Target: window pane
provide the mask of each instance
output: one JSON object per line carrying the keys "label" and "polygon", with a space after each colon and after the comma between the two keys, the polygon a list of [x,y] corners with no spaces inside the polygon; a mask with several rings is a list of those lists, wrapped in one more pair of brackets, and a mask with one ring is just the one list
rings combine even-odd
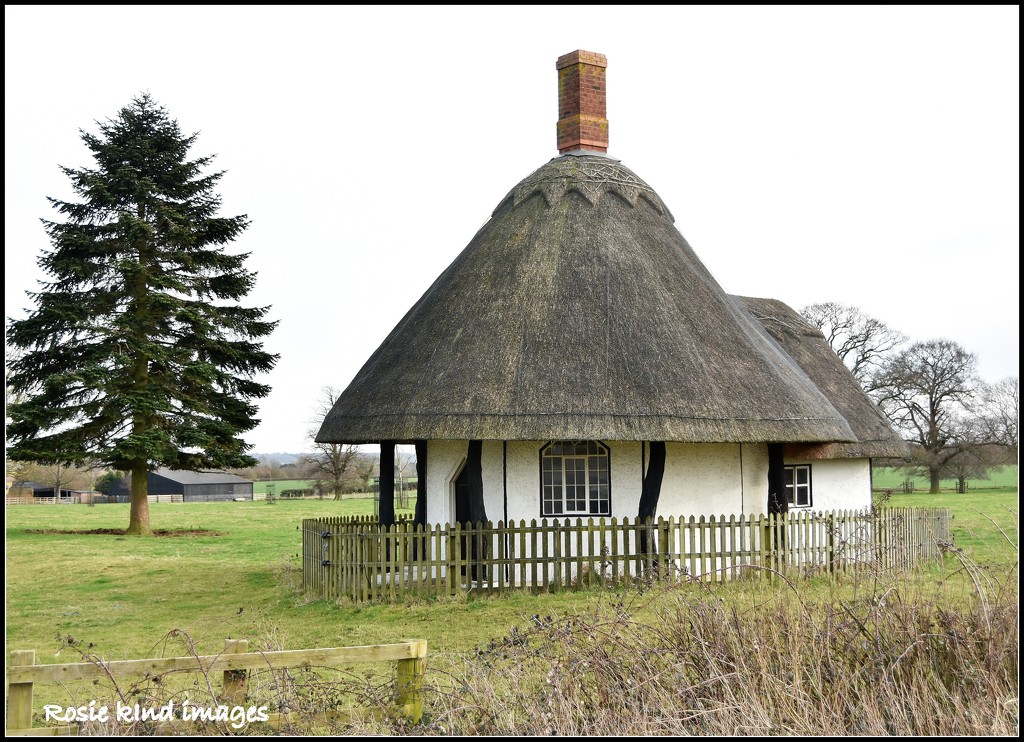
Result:
{"label": "window pane", "polygon": [[564,441],[553,441],[541,451],[541,476],[542,515],[589,514],[606,515],[610,513],[610,478],[608,448],[597,441]]}

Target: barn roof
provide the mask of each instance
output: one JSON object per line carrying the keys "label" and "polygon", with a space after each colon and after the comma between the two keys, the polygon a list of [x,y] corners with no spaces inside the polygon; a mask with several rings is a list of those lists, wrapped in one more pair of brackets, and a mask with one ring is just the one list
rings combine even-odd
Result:
{"label": "barn roof", "polygon": [[552,159],[513,188],[467,247],[420,298],[360,370],[321,425],[318,441],[353,442],[447,438],[499,440],[569,438],[706,442],[855,441],[856,437],[839,411],[760,324],[725,293],[675,227],[670,212],[653,189],[619,161],[596,152],[575,151]]}
{"label": "barn roof", "polygon": [[772,299],[734,296],[800,366],[846,420],[857,437],[856,443],[836,443],[807,449],[804,453],[810,458],[829,457],[849,458],[856,457],[907,457],[910,453],[909,446],[896,435],[884,414],[862,390],[860,384],[827,342],[821,332],[785,303]]}
{"label": "barn roof", "polygon": [[201,484],[246,483],[253,481],[239,476],[223,472],[213,471],[203,471],[199,472],[180,470],[173,470],[166,468],[159,468],[152,473],[178,483],[186,485]]}

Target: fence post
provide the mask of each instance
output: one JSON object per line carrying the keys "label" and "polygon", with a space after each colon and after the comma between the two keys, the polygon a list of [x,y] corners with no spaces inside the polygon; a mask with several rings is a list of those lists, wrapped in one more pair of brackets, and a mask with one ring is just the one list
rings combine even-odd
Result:
{"label": "fence post", "polygon": [[[33,683],[9,683],[8,702],[7,730],[26,730],[31,728],[32,724],[33,692]],[[35,650],[12,650],[10,654],[10,667],[23,666],[30,666],[35,664]]]}
{"label": "fence post", "polygon": [[397,668],[396,687],[397,693],[396,703],[400,708],[408,706],[408,718],[412,723],[417,724],[421,721],[423,710],[423,696],[425,669],[425,657],[427,649],[427,644],[425,640],[411,640],[415,645],[416,657],[397,661]]}
{"label": "fence post", "polygon": [[[243,669],[237,670],[224,670],[223,677],[224,698],[234,705],[243,705],[246,697],[246,689],[247,671]],[[248,639],[225,639],[224,654],[241,654],[248,652]]]}
{"label": "fence post", "polygon": [[826,516],[827,542],[827,556],[829,564],[829,573],[833,575],[837,572],[836,533],[836,524],[834,511],[829,511]]}
{"label": "fence post", "polygon": [[670,530],[670,523],[659,516],[658,522],[659,540],[659,547],[661,566],[660,575],[663,579],[670,576],[671,551],[669,546]]}

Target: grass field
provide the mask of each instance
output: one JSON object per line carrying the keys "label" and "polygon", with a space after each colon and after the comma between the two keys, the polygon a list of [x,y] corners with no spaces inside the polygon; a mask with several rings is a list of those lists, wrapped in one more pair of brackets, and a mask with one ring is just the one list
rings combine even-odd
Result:
{"label": "grass field", "polygon": [[[446,673],[477,671],[481,648],[502,646],[525,631],[551,632],[566,617],[593,616],[592,636],[605,624],[604,611],[635,620],[666,608],[653,608],[650,596],[593,591],[555,595],[514,594],[490,599],[411,600],[395,605],[333,604],[302,594],[299,525],[303,518],[372,512],[372,499],[226,503],[151,504],[153,528],[174,530],[209,529],[213,534],[139,539],[113,535],[30,533],[34,530],[122,529],[128,521],[128,505],[6,507],[6,650],[35,649],[38,663],[77,661],[76,646],[109,659],[181,655],[180,642],[166,638],[173,632],[185,632],[200,652],[219,652],[226,637],[250,639],[253,649],[298,648],[386,643],[408,638],[427,639],[434,668],[444,663]],[[949,607],[975,588],[980,570],[991,580],[1010,578],[1014,590],[1017,555],[1017,491],[985,493],[893,496],[889,504],[950,508],[954,514],[954,538],[964,553],[906,579],[904,584]],[[798,612],[817,602],[841,599],[856,607],[866,587],[857,583],[843,586],[813,581],[792,588],[781,582],[755,581],[715,587],[714,600],[748,618],[796,593]],[[707,589],[693,584],[668,601],[702,601]]]}
{"label": "grass field", "polygon": [[[497,600],[397,606],[336,606],[301,595],[301,536],[297,526],[306,517],[372,513],[371,499],[348,499],[337,502],[326,500],[232,503],[151,504],[155,529],[209,529],[222,534],[141,539],[109,535],[70,535],[36,534],[28,530],[123,528],[128,520],[128,505],[73,506],[20,506],[7,508],[6,563],[7,648],[35,649],[44,663],[58,648],[55,637],[71,634],[119,657],[144,656],[172,629],[184,629],[215,651],[225,637],[271,629],[295,647],[393,641],[398,635],[426,638],[436,646],[465,649],[501,633],[523,615],[560,606],[564,609],[588,597],[515,595]],[[974,560],[992,564],[1015,560],[1015,552],[990,519],[1016,542],[1016,492],[962,495],[895,495],[889,504],[904,506],[949,507],[954,511],[954,536]]]}
{"label": "grass field", "polygon": [[[919,473],[911,473],[904,469],[898,469],[887,467],[874,467],[872,471],[873,486],[876,491],[893,488],[900,488],[905,480],[909,479],[915,482],[917,491],[927,491],[929,486],[928,477]],[[995,489],[1018,490],[1018,467],[1013,465],[990,469],[987,479],[968,479],[969,490]],[[955,479],[941,479],[940,488],[954,493],[957,483]]]}
{"label": "grass field", "polygon": [[308,480],[294,480],[254,481],[254,493],[266,494],[268,486],[273,486],[276,493],[278,494],[287,489],[305,489],[313,487],[313,483]]}

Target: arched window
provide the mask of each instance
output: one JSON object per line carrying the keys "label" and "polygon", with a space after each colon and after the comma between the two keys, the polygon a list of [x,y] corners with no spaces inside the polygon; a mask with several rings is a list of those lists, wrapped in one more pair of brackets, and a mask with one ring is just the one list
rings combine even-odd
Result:
{"label": "arched window", "polygon": [[552,441],[541,449],[541,516],[581,515],[610,515],[610,463],[608,447],[598,441]]}

